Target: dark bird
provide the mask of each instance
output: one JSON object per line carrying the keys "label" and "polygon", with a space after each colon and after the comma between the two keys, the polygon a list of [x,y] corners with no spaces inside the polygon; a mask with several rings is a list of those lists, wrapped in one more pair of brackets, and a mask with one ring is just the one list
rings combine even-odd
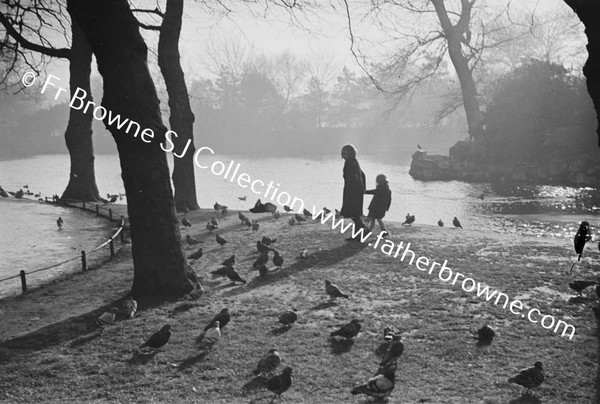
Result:
{"label": "dark bird", "polygon": [[417,146],[417,150],[420,151],[425,151],[425,150],[419,143]]}
{"label": "dark bird", "polygon": [[238,197],[238,199],[242,201],[246,201],[247,197],[245,196],[241,197]]}
{"label": "dark bird", "polygon": [[291,387],[292,381],[291,377],[292,371],[292,367],[286,367],[280,375],[273,376],[265,382],[265,387],[271,392],[275,393],[275,397],[273,399],[280,397],[286,391]]}
{"label": "dark bird", "polygon": [[[396,362],[401,356],[404,350],[404,345],[401,340],[397,339],[398,340],[392,340],[389,345],[388,349],[380,364],[381,367],[385,367]],[[397,338],[402,338],[398,336]]]}
{"label": "dark bird", "polygon": [[29,189],[29,186],[27,185],[23,185],[23,188],[28,189]]}
{"label": "dark bird", "polygon": [[383,333],[384,340],[389,341],[396,339],[399,339],[401,334],[399,329],[394,326],[390,325],[389,325],[385,327],[384,326]]}
{"label": "dark bird", "polygon": [[458,228],[463,228],[462,224],[461,223],[457,217],[454,217],[453,220],[453,225]]}
{"label": "dark bird", "polygon": [[183,218],[182,219],[182,224],[186,227],[191,227],[192,225],[190,221],[185,217]]}
{"label": "dark bird", "polygon": [[443,227],[444,225],[444,221],[443,223],[442,219],[439,219],[437,223],[439,225],[437,226]]}
{"label": "dark bird", "polygon": [[203,249],[201,246],[197,251],[188,256],[189,259],[198,259],[202,257],[203,253]]}
{"label": "dark bird", "polygon": [[287,328],[291,327],[292,324],[296,322],[298,318],[297,314],[294,309],[293,311],[288,311],[280,315],[278,320],[283,326]]}
{"label": "dark bird", "polygon": [[280,269],[283,264],[284,260],[282,256],[280,255],[278,251],[277,252],[275,249],[273,258],[272,260],[274,265],[279,269]]}
{"label": "dark bird", "polygon": [[22,189],[18,190],[18,191],[14,193],[14,197],[19,199],[23,197],[24,195],[24,193]]}
{"label": "dark bird", "polygon": [[483,192],[479,197],[479,199],[484,200],[484,196],[485,197]]}
{"label": "dark bird", "polygon": [[115,320],[118,309],[114,308],[112,308],[108,311],[103,313],[97,318],[96,323],[101,326],[107,325],[113,323]]}
{"label": "dark bird", "polygon": [[243,222],[247,220],[248,219],[242,212],[238,212],[238,218]]}
{"label": "dark bird", "polygon": [[536,361],[533,367],[528,368],[520,370],[518,374],[513,377],[508,379],[508,383],[514,383],[522,386],[529,390],[537,387],[544,381],[545,377],[542,366],[542,362]]}
{"label": "dark bird", "polygon": [[335,300],[335,298],[342,297],[348,299],[349,299],[349,296],[341,291],[336,285],[331,283],[329,280],[325,280],[325,284],[326,292],[329,296],[331,300]]}
{"label": "dark bird", "polygon": [[130,296],[124,300],[122,304],[121,313],[124,318],[130,319],[134,317],[137,311],[137,307],[138,307],[136,300],[132,299],[134,298]]}
{"label": "dark bird", "polygon": [[492,343],[494,336],[495,338],[495,333],[494,329],[490,327],[487,324],[483,326],[477,331],[477,338],[480,343],[488,345]]}
{"label": "dark bird", "polygon": [[215,202],[214,207],[213,205],[214,209],[215,210],[219,211],[217,210],[227,209],[228,207],[224,205],[221,205],[217,202]]}
{"label": "dark bird", "polygon": [[354,387],[351,391],[351,395],[364,394],[372,398],[384,400],[388,398],[395,386],[395,376],[396,366],[389,366],[383,369],[382,375],[381,373],[371,378],[364,384]]}
{"label": "dark bird", "polygon": [[268,262],[269,258],[268,254],[267,252],[263,252],[256,260],[253,264],[253,268],[257,268],[262,265],[264,265]]}
{"label": "dark bird", "polygon": [[259,252],[268,252],[271,248],[263,243],[259,240],[256,243],[256,247]]}
{"label": "dark bird", "polygon": [[303,215],[308,217],[312,217],[312,213],[306,209],[303,209]]}
{"label": "dark bird", "polygon": [[322,208],[324,209],[322,209],[325,214],[325,215],[329,215],[331,212],[331,210],[325,207]]}
{"label": "dark bird", "polygon": [[335,209],[335,218],[340,218],[341,216],[341,211],[340,211],[337,209]]}
{"label": "dark bird", "polygon": [[59,217],[56,222],[59,229],[61,229],[64,223],[63,219],[61,218],[63,217]]}
{"label": "dark bird", "polygon": [[221,215],[222,217],[226,217],[228,214],[228,209],[225,207],[221,209]]}
{"label": "dark bird", "polygon": [[217,234],[216,235],[216,242],[221,246],[222,246],[227,243],[227,240],[226,240]]}
{"label": "dark bird", "polygon": [[349,323],[345,324],[336,331],[330,333],[330,337],[334,337],[338,336],[347,339],[351,339],[355,337],[361,331],[361,325],[358,319],[354,319]]}
{"label": "dark bird", "polygon": [[248,227],[252,227],[252,221],[251,223],[250,219],[246,218],[244,221],[244,224]]}
{"label": "dark bird", "polygon": [[594,281],[580,280],[576,280],[569,283],[569,287],[578,293],[579,296],[581,296],[583,290],[590,286],[595,285],[598,283]]}
{"label": "dark bird", "polygon": [[287,212],[293,211],[292,210],[288,205],[284,205],[283,209]]}
{"label": "dark bird", "polygon": [[281,216],[280,212],[278,211],[274,211],[276,212],[272,212],[272,215],[275,220],[278,220]]}
{"label": "dark bird", "polygon": [[306,219],[302,216],[298,214],[294,214],[294,217],[297,222],[306,222]]}
{"label": "dark bird", "polygon": [[[290,225],[294,225],[296,222],[293,216],[288,220],[288,222]],[[599,245],[599,250],[600,248],[600,243]]]}
{"label": "dark bird", "polygon": [[224,260],[221,264],[221,265],[226,266],[234,266],[232,265],[236,263],[235,262],[236,258],[235,253],[228,258]]}
{"label": "dark bird", "polygon": [[214,225],[214,226],[218,226],[218,224],[219,224],[217,219],[214,217],[212,217],[210,221],[210,223]]}
{"label": "dark bird", "polygon": [[231,317],[228,308],[224,308],[218,313],[214,316],[208,324],[203,330],[205,332],[209,329],[213,327],[217,321],[218,321],[220,325],[220,329],[223,329],[229,322]]}
{"label": "dark bird", "polygon": [[188,234],[186,236],[186,240],[189,245],[193,245],[201,243],[199,242],[201,241],[192,237]]}
{"label": "dark bird", "polygon": [[[577,262],[579,262],[581,258],[583,250],[585,246],[586,242],[590,241],[591,239],[589,224],[587,221],[582,221],[576,234],[574,237],[574,244],[575,250],[578,255],[578,259]],[[574,263],[570,269],[570,275],[572,272],[572,270],[576,263]],[[600,243],[599,248],[600,250]]]}
{"label": "dark bird", "polygon": [[281,357],[279,353],[276,349],[270,349],[259,361],[256,368],[253,372],[254,375],[271,375],[281,363]]}
{"label": "dark bird", "polygon": [[219,227],[209,222],[207,222],[206,225],[206,229],[210,231],[212,231],[218,228]]}
{"label": "dark bird", "polygon": [[112,195],[110,198],[109,202],[112,203],[116,202],[118,198],[118,195]]}
{"label": "dark bird", "polygon": [[259,275],[261,277],[263,277],[267,275],[268,273],[268,269],[265,264],[260,264],[257,269],[258,269]]}
{"label": "dark bird", "polygon": [[277,239],[272,239],[266,236],[263,236],[261,240],[262,243],[268,246],[269,246],[277,241]]}
{"label": "dark bird", "polygon": [[252,227],[251,225],[253,232],[253,233],[257,231],[258,231],[259,227],[259,224],[257,220],[253,220],[252,223]]}
{"label": "dark bird", "polygon": [[140,346],[139,349],[146,347],[149,347],[153,349],[158,349],[164,346],[168,341],[171,335],[171,326],[168,324],[162,327],[161,329],[150,336],[147,341]]}
{"label": "dark bird", "polygon": [[244,284],[245,284],[248,282],[240,276],[239,273],[232,268],[231,269],[231,270],[226,273],[227,278],[231,280],[233,283],[240,282]]}
{"label": "dark bird", "polygon": [[405,220],[402,224],[403,225],[410,225],[415,222],[415,215],[410,215],[410,213],[407,213]]}

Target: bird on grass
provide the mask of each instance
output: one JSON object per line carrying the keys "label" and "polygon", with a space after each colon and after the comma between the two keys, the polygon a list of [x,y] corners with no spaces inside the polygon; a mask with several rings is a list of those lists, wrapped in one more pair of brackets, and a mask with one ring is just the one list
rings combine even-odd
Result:
{"label": "bird on grass", "polygon": [[284,205],[284,207],[283,207],[286,212],[289,212],[293,210],[287,205]]}
{"label": "bird on grass", "polygon": [[191,227],[192,225],[186,217],[185,217],[183,218],[182,219],[182,224],[186,227]]}
{"label": "bird on grass", "polygon": [[277,220],[281,217],[281,213],[278,211],[274,211],[273,213],[272,211],[272,215],[275,220]]}
{"label": "bird on grass", "polygon": [[580,261],[582,254],[584,248],[586,243],[591,240],[590,228],[589,227],[589,222],[585,221],[582,221],[576,234],[574,237],[574,246],[575,250],[578,255],[578,260],[571,266],[570,271],[570,275],[572,272],[572,270],[576,263]]}
{"label": "bird on grass", "polygon": [[308,254],[308,252],[306,248],[303,248],[299,254],[297,258],[302,259],[303,259],[307,258]]}
{"label": "bird on grass", "polygon": [[189,245],[195,245],[200,243],[200,240],[196,239],[192,237],[188,234],[186,236],[186,240]]}
{"label": "bird on grass", "polygon": [[578,296],[582,296],[582,291],[588,287],[598,284],[594,281],[580,280],[576,280],[569,283],[569,287],[578,293]]}
{"label": "bird on grass", "polygon": [[277,241],[277,239],[272,239],[266,236],[263,236],[261,240],[262,243],[268,246],[269,246]]}
{"label": "bird on grass", "polygon": [[257,231],[258,231],[259,227],[259,225],[258,220],[253,220],[252,223],[252,227],[251,225],[253,233]]}
{"label": "bird on grass", "polygon": [[227,240],[226,240],[217,234],[216,235],[216,242],[221,246],[222,246],[227,243]]}
{"label": "bird on grass", "polygon": [[243,223],[244,222],[248,219],[242,212],[238,212],[238,216],[239,220]]}
{"label": "bird on grass", "polygon": [[248,227],[252,227],[252,223],[250,219],[246,218],[243,223],[245,225]]}
{"label": "bird on grass", "polygon": [[258,266],[257,269],[259,273],[259,277],[263,277],[267,275],[268,275],[268,269],[264,263]]}
{"label": "bird on grass", "polygon": [[197,251],[188,256],[189,259],[198,259],[202,257],[203,253],[203,249],[201,246]]}
{"label": "bird on grass", "polygon": [[118,311],[119,310],[115,308],[111,308],[110,310],[101,314],[96,321],[97,325],[102,326],[110,324],[114,322],[116,318],[116,315]]}
{"label": "bird on grass", "polygon": [[214,206],[213,206],[215,211],[216,210],[218,211],[223,209],[227,209],[228,207],[224,205],[221,205],[217,202],[215,202]]}
{"label": "bird on grass", "polygon": [[218,224],[219,224],[217,219],[213,216],[210,220],[210,223],[214,225],[214,226],[218,226]]}
{"label": "bird on grass", "polygon": [[270,349],[259,361],[256,368],[252,373],[255,375],[260,376],[271,375],[281,363],[281,357],[279,353],[276,349]]}
{"label": "bird on grass", "polygon": [[410,213],[407,213],[405,220],[402,224],[403,225],[413,225],[411,224],[415,222],[415,215],[410,215]]}
{"label": "bird on grass", "polygon": [[288,224],[293,225],[296,223],[295,219],[292,215],[288,221]]}
{"label": "bird on grass", "polygon": [[337,219],[341,217],[341,211],[340,211],[337,209],[335,209],[335,218]]}
{"label": "bird on grass", "polygon": [[312,213],[306,209],[304,207],[303,211],[303,215],[307,217],[312,217]]}
{"label": "bird on grass", "polygon": [[330,296],[330,300],[334,300],[339,297],[343,297],[344,298],[349,299],[349,296],[341,291],[336,285],[332,283],[328,280],[325,280],[325,285],[326,293]]}
{"label": "bird on grass", "polygon": [[361,329],[361,325],[359,320],[353,319],[351,322],[343,325],[337,330],[330,333],[330,337],[332,338],[337,336],[346,339],[351,339],[355,337],[359,333]]}
{"label": "bird on grass", "polygon": [[297,321],[298,317],[294,308],[294,310],[288,311],[280,315],[278,319],[279,323],[281,323],[284,327],[289,328]]}
{"label": "bird on grass", "polygon": [[278,251],[274,250],[274,255],[272,260],[274,265],[279,269],[281,269],[281,267],[283,264],[284,260],[282,256],[280,255]]}
{"label": "bird on grass", "polygon": [[227,207],[225,207],[221,209],[221,215],[222,217],[226,217],[228,215],[228,211]]}
{"label": "bird on grass", "polygon": [[262,265],[264,265],[268,262],[269,258],[269,256],[267,252],[263,252],[256,260],[253,264],[253,268],[257,268]]}
{"label": "bird on grass", "polygon": [[283,369],[281,374],[272,377],[265,382],[265,386],[267,389],[275,394],[272,400],[272,402],[275,398],[279,398],[286,391],[291,387],[292,381],[291,375],[292,373],[292,367],[287,367]]}
{"label": "bird on grass", "polygon": [[61,229],[64,223],[63,219],[61,218],[63,217],[59,217],[56,222],[59,229]]}
{"label": "bird on grass", "polygon": [[207,332],[210,328],[214,327],[215,323],[219,321],[219,327],[221,331],[230,321],[231,317],[228,308],[225,308],[215,315],[205,327],[202,332]]}
{"label": "bird on grass", "polygon": [[259,252],[267,252],[271,250],[271,248],[267,245],[258,240],[256,243],[256,247]]}
{"label": "bird on grass", "polygon": [[403,353],[404,349],[404,345],[401,339],[400,335],[394,337],[394,339],[390,342],[387,351],[380,363],[380,367],[386,367],[390,365],[395,363],[400,358]]}
{"label": "bird on grass", "polygon": [[245,201],[247,200],[247,197],[245,196],[241,197],[238,197],[238,200]]}
{"label": "bird on grass", "polygon": [[134,317],[137,311],[138,306],[136,300],[132,297],[130,296],[124,300],[122,304],[121,313],[122,314],[124,318],[130,319]]}
{"label": "bird on grass", "polygon": [[158,349],[164,346],[168,341],[171,335],[171,330],[170,332],[171,327],[168,323],[161,328],[161,329],[150,336],[147,341],[142,344],[139,348],[140,349],[147,347],[154,349]]}
{"label": "bird on grass", "polygon": [[495,336],[495,330],[491,327],[486,324],[486,325],[482,326],[477,332],[477,337],[476,337],[479,343],[487,345],[491,344],[492,341]]}
{"label": "bird on grass", "polygon": [[231,269],[231,270],[226,273],[227,278],[232,281],[232,283],[240,282],[244,284],[245,284],[248,282],[240,276],[239,273],[232,268]]}
{"label": "bird on grass", "polygon": [[351,391],[352,395],[364,394],[368,396],[380,400],[384,400],[388,398],[395,386],[395,376],[396,366],[388,366],[383,370],[382,374],[379,374],[371,378],[364,384],[354,387]]}
{"label": "bird on grass", "polygon": [[298,222],[306,222],[306,218],[298,214],[294,214],[294,219]]}
{"label": "bird on grass", "polygon": [[536,361],[533,367],[531,367],[519,370],[519,373],[515,376],[508,379],[508,383],[514,383],[524,387],[527,389],[526,394],[529,394],[529,390],[538,387],[545,380],[545,376],[543,370],[542,364],[540,361]]}
{"label": "bird on grass", "polygon": [[457,217],[454,217],[453,220],[453,225],[457,228],[463,228],[462,224],[461,223]]}
{"label": "bird on grass", "polygon": [[236,258],[235,253],[228,258],[224,260],[221,264],[221,265],[226,266],[234,266],[232,265],[236,263],[235,262]]}
{"label": "bird on grass", "polygon": [[325,215],[329,215],[331,212],[331,210],[325,207],[322,208],[324,209],[322,209]]}
{"label": "bird on grass", "polygon": [[479,199],[484,200],[485,196],[484,193],[481,193],[480,197],[479,195]]}
{"label": "bird on grass", "polygon": [[442,219],[439,219],[437,223],[439,225],[437,226],[443,227],[444,225],[444,221],[443,223]]}
{"label": "bird on grass", "polygon": [[206,228],[208,231],[212,231],[218,228],[219,227],[209,222],[206,223]]}
{"label": "bird on grass", "polygon": [[212,344],[216,343],[220,338],[221,336],[220,323],[219,321],[215,321],[212,327],[211,327],[203,333],[202,341],[207,343]]}

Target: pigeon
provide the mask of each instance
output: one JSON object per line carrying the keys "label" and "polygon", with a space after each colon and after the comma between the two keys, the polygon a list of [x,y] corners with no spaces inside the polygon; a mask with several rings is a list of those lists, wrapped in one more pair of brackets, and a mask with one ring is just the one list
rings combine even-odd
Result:
{"label": "pigeon", "polygon": [[336,285],[332,284],[329,280],[325,280],[325,285],[326,291],[329,296],[331,300],[335,300],[335,298],[342,297],[348,299],[349,299],[349,296],[341,291]]}
{"label": "pigeon", "polygon": [[483,192],[479,197],[479,199],[484,200],[485,196]]}
{"label": "pigeon", "polygon": [[322,209],[325,214],[325,215],[329,215],[331,212],[331,210],[325,207],[322,208],[324,209]]}
{"label": "pigeon", "polygon": [[[589,222],[585,221],[582,221],[576,234],[574,237],[574,244],[575,250],[578,255],[578,259],[577,262],[579,262],[581,258],[583,250],[585,246],[586,242],[590,241],[591,237],[589,226]],[[572,270],[576,263],[574,263],[570,269],[570,273],[572,273]],[[600,243],[599,248],[600,250]]]}
{"label": "pigeon", "polygon": [[59,229],[61,229],[64,223],[63,219],[61,218],[63,217],[59,217],[56,222]]}
{"label": "pigeon", "polygon": [[495,332],[493,328],[489,327],[487,324],[483,326],[477,331],[477,336],[478,342],[488,345],[491,344],[492,341],[495,336]]}
{"label": "pigeon", "polygon": [[151,335],[146,342],[139,347],[139,349],[146,347],[149,347],[153,349],[158,349],[164,346],[168,341],[171,335],[170,328],[172,327],[168,324],[163,326],[160,330]]}
{"label": "pigeon", "polygon": [[303,211],[303,215],[308,217],[312,217],[312,213],[306,209],[304,207]]}
{"label": "pigeon", "polygon": [[196,300],[202,297],[204,293],[204,289],[200,283],[197,283],[194,289],[190,292],[189,291],[188,297],[193,300]]}
{"label": "pigeon", "polygon": [[443,223],[442,219],[439,219],[437,223],[439,225],[437,226],[443,227],[444,225],[444,221]]}
{"label": "pigeon", "polygon": [[384,400],[388,398],[395,386],[395,376],[396,366],[389,366],[384,369],[382,374],[379,374],[371,378],[364,384],[354,387],[351,391],[351,395],[363,394],[374,398]]}
{"label": "pigeon", "polygon": [[340,211],[337,209],[335,209],[335,217],[336,219],[341,217],[341,211]]}
{"label": "pigeon", "polygon": [[218,228],[219,227],[209,222],[207,222],[206,225],[206,229],[210,231],[212,231]]}
{"label": "pigeon", "polygon": [[226,266],[234,266],[232,265],[236,263],[235,262],[236,258],[235,253],[228,258],[224,260],[221,264],[221,265]]}
{"label": "pigeon", "polygon": [[308,254],[308,252],[306,248],[303,248],[299,254],[298,258],[303,259],[307,258]]}
{"label": "pigeon", "polygon": [[257,220],[253,220],[252,223],[252,227],[251,225],[253,232],[253,233],[257,231],[258,231],[259,227],[259,224]]}
{"label": "pigeon", "polygon": [[248,227],[252,227],[252,221],[251,223],[250,219],[246,218],[244,221],[244,224]]}
{"label": "pigeon", "polygon": [[118,198],[118,195],[112,195],[110,198],[109,202],[112,203],[116,202]]}
{"label": "pigeon", "polygon": [[245,284],[248,282],[240,276],[239,273],[232,268],[231,269],[231,270],[226,273],[227,278],[231,280],[233,283],[240,282],[244,284]]}
{"label": "pigeon", "polygon": [[276,395],[273,400],[281,395],[290,388],[292,381],[291,377],[292,371],[292,367],[286,367],[281,374],[272,377],[265,382],[265,387]]}
{"label": "pigeon", "polygon": [[383,332],[384,340],[389,341],[393,340],[398,338],[396,337],[400,337],[400,332],[395,326],[389,325],[385,327],[384,326]]}
{"label": "pigeon", "polygon": [[247,220],[248,219],[242,212],[238,212],[238,218],[243,222]]}
{"label": "pigeon", "polygon": [[425,150],[419,143],[417,146],[417,150],[423,152],[421,151],[425,151]]}
{"label": "pigeon", "polygon": [[576,280],[569,283],[569,287],[578,293],[579,296],[581,296],[583,290],[590,286],[595,285],[598,283],[594,281],[580,280]]}
{"label": "pigeon", "polygon": [[294,214],[294,217],[297,222],[306,222],[306,219],[302,216],[298,214]]}
{"label": "pigeon", "polygon": [[221,246],[222,246],[227,243],[227,240],[226,240],[217,234],[216,235],[216,242]]}
{"label": "pigeon", "polygon": [[211,224],[215,226],[218,226],[218,220],[214,217],[212,217],[210,221]]}
{"label": "pigeon", "polygon": [[28,189],[29,189],[29,186],[27,185],[23,185],[23,188]]}
{"label": "pigeon", "polygon": [[268,262],[269,258],[268,254],[267,252],[263,252],[256,260],[253,264],[253,268],[257,268],[262,265],[264,265]]}
{"label": "pigeon", "polygon": [[287,328],[291,327],[292,324],[296,322],[298,317],[296,312],[294,311],[288,311],[280,315],[278,320],[283,326]]}
{"label": "pigeon", "polygon": [[241,197],[238,197],[238,200],[245,201],[246,201],[247,197],[245,196]]}
{"label": "pigeon", "polygon": [[228,213],[228,209],[225,207],[221,209],[221,215],[222,217],[226,217]]}
{"label": "pigeon", "polygon": [[284,205],[284,207],[283,207],[286,212],[289,212],[293,210],[287,205]]}
{"label": "pigeon", "polygon": [[182,221],[182,224],[186,227],[191,227],[192,225],[187,218],[183,217],[181,223]]}
{"label": "pigeon", "polygon": [[513,377],[508,379],[508,383],[514,383],[522,386],[529,390],[537,387],[544,381],[545,377],[542,366],[542,362],[536,361],[533,367],[528,368],[519,370],[519,374]]}
{"label": "pigeon", "polygon": [[253,372],[254,375],[260,375],[258,376],[268,375],[272,374],[281,363],[281,357],[279,353],[276,349],[270,349],[259,361],[256,368]]}
{"label": "pigeon", "polygon": [[278,220],[281,216],[280,212],[276,211],[271,213],[273,214],[272,215],[275,220]]}
{"label": "pigeon", "polygon": [[197,251],[188,256],[189,259],[198,259],[202,257],[203,253],[203,249],[201,246]]}
{"label": "pigeon", "polygon": [[208,324],[203,330],[205,332],[214,326],[214,324],[218,321],[220,325],[220,329],[223,329],[229,323],[230,319],[230,315],[229,310],[228,308],[224,308],[218,313],[214,316]]}
{"label": "pigeon", "polygon": [[221,335],[220,327],[220,323],[219,321],[215,321],[212,327],[207,330],[203,333],[202,340],[208,343],[215,343],[220,339]]}
{"label": "pigeon", "polygon": [[134,317],[137,311],[137,307],[138,307],[136,300],[132,299],[134,298],[130,296],[124,300],[122,306],[121,312],[124,318],[130,319]]}
{"label": "pigeon", "polygon": [[219,211],[217,210],[227,209],[228,207],[224,205],[221,205],[217,202],[215,202],[214,207],[213,205],[214,209],[215,210]]}
{"label": "pigeon", "polygon": [[273,258],[272,260],[274,265],[279,269],[280,269],[283,264],[284,260],[282,256],[280,255],[278,251],[277,252],[275,249]]}
{"label": "pigeon", "polygon": [[115,320],[117,311],[119,311],[115,308],[111,308],[109,311],[105,312],[101,315],[100,315],[96,321],[97,324],[101,326],[107,325],[113,323]]}
{"label": "pigeon", "polygon": [[[390,365],[394,363],[399,359],[402,354],[404,350],[404,344],[400,339],[396,339],[391,341],[385,355],[380,363],[380,367],[385,367]],[[401,338],[399,335],[397,338]]]}
{"label": "pigeon", "polygon": [[361,329],[361,325],[359,320],[354,319],[350,321],[352,322],[346,324],[342,326],[336,331],[330,333],[330,337],[334,337],[338,336],[347,339],[351,339],[355,337],[359,333]]}
{"label": "pigeon", "polygon": [[415,222],[415,217],[414,215],[410,215],[410,213],[407,213],[405,220],[402,224],[403,225],[410,225]]}
{"label": "pigeon", "polygon": [[258,268],[259,276],[262,277],[266,276],[268,273],[268,269],[265,264],[262,264],[258,266]]}
{"label": "pigeon", "polygon": [[461,223],[457,217],[454,217],[453,221],[453,225],[458,228],[463,228]]}
{"label": "pigeon", "polygon": [[259,252],[268,252],[271,248],[263,243],[260,240],[256,242],[256,247]]}
{"label": "pigeon", "polygon": [[266,236],[263,236],[261,240],[262,243],[268,246],[269,246],[277,241],[277,239],[272,239]]}
{"label": "pigeon", "polygon": [[201,243],[199,242],[201,241],[192,237],[188,234],[186,236],[186,240],[189,245],[193,245]]}
{"label": "pigeon", "polygon": [[288,220],[288,222],[290,225],[294,225],[296,222],[293,216]]}

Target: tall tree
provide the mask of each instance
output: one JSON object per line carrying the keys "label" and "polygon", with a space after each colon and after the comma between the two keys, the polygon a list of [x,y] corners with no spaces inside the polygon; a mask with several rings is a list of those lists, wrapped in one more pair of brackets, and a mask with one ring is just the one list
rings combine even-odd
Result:
{"label": "tall tree", "polygon": [[[92,0],[86,1],[68,0],[68,8],[73,18],[84,30],[98,63],[98,69],[104,80],[104,96],[101,105],[110,112],[104,120],[106,126],[115,139],[119,155],[124,185],[128,200],[128,212],[130,223],[134,269],[132,294],[138,298],[152,299],[178,297],[199,286],[195,273],[189,266],[183,253],[165,152],[160,148],[167,130],[162,121],[156,89],[149,72],[147,62],[147,47],[139,31],[139,26],[126,0]],[[119,125],[108,118],[117,114],[123,119],[130,120],[129,125]],[[137,122],[140,126],[139,131],[131,121]]]}

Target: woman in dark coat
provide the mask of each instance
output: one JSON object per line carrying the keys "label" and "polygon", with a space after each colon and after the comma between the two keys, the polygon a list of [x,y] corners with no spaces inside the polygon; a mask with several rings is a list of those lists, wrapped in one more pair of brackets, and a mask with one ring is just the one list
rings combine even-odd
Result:
{"label": "woman in dark coat", "polygon": [[[352,145],[344,145],[341,151],[341,155],[345,162],[343,170],[344,183],[343,196],[343,202],[341,212],[342,217],[351,218],[355,224],[355,232],[362,228],[366,236],[367,229],[361,218],[363,215],[363,202],[365,189],[365,174],[361,169],[356,157],[356,148]],[[346,240],[354,240],[351,237]]]}

